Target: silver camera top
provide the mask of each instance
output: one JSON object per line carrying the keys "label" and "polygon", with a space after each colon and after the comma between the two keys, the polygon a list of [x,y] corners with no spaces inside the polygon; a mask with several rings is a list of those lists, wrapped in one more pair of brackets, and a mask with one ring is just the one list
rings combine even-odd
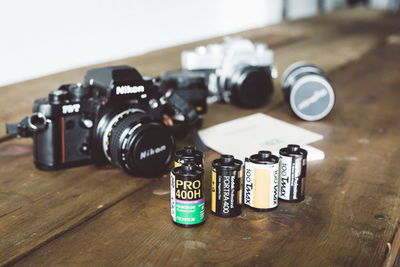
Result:
{"label": "silver camera top", "polygon": [[262,43],[252,43],[250,40],[239,37],[226,37],[222,43],[218,44],[210,44],[206,46],[200,46],[192,50],[183,51],[181,58],[182,69],[193,70],[218,69],[226,69],[226,70],[234,68],[239,65],[268,66],[272,66],[273,62],[273,51],[269,49],[267,45]]}
{"label": "silver camera top", "polygon": [[272,78],[276,78],[277,72],[273,64],[274,52],[270,50],[266,44],[256,43],[252,43],[250,40],[239,37],[226,37],[222,43],[218,44],[210,44],[206,46],[200,46],[192,50],[183,51],[181,55],[181,61],[182,69],[189,71],[197,71],[204,72],[207,76],[207,82],[209,94],[207,102],[223,101],[226,102],[234,102],[240,105],[252,108],[259,107],[267,102],[273,90]]}

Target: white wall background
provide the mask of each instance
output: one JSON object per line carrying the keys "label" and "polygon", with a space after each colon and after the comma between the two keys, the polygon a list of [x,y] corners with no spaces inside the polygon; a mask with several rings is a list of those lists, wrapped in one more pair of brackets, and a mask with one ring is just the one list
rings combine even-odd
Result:
{"label": "white wall background", "polygon": [[293,1],[288,1],[288,4],[287,17],[291,19],[297,19],[303,17],[311,16],[317,13],[318,11],[318,4],[317,0],[307,0],[295,1],[291,0]]}
{"label": "white wall background", "polygon": [[[0,0],[0,86],[57,72],[69,69],[126,57],[143,53],[147,51],[161,48],[263,26],[281,21],[283,0],[204,0],[200,1],[178,0],[159,1],[154,0],[38,0]],[[314,15],[317,11],[317,0],[289,0],[288,18],[297,18]],[[331,9],[345,0],[328,0],[326,6]],[[388,0],[373,0],[377,2]]]}

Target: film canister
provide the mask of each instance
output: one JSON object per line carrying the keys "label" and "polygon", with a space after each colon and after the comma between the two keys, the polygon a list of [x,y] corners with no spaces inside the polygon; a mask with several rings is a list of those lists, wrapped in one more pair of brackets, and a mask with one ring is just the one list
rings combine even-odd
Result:
{"label": "film canister", "polygon": [[231,155],[222,155],[220,159],[215,159],[212,163],[212,180],[211,189],[212,193],[211,204],[211,212],[215,215],[222,217],[233,217],[241,214],[241,187],[242,165],[242,161],[236,159]]}
{"label": "film canister", "polygon": [[284,95],[286,100],[290,105],[293,112],[300,118],[307,121],[314,121],[319,120],[327,116],[333,108],[335,100],[335,93],[333,88],[324,72],[321,69],[314,65],[306,62],[296,62],[287,68],[284,73],[281,82]]}
{"label": "film canister", "polygon": [[259,151],[258,154],[251,155],[250,157],[245,159],[243,190],[244,195],[243,200],[244,204],[252,208],[260,211],[272,209],[278,207],[279,175],[279,158],[271,153],[270,151]]}
{"label": "film canister", "polygon": [[280,179],[279,194],[279,198],[286,201],[297,202],[304,200],[305,196],[305,185],[307,158],[307,150],[301,149],[299,145],[290,144],[285,148],[280,149],[279,153],[280,163]]}
{"label": "film canister", "polygon": [[205,220],[205,204],[203,180],[204,172],[203,168],[190,164],[180,166],[173,168],[170,175],[171,208],[171,213],[174,223],[180,226],[186,227],[190,227],[203,224]]}
{"label": "film canister", "polygon": [[183,164],[193,164],[199,167],[203,168],[203,154],[202,152],[195,149],[195,148],[191,146],[187,146],[182,149],[183,150],[176,151],[175,156],[174,167],[178,167],[182,165]]}

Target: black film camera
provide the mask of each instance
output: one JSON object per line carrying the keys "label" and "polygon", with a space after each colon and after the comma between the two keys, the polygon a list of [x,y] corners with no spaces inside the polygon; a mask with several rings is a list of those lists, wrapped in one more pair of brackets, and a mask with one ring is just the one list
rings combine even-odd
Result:
{"label": "black film camera", "polygon": [[[207,111],[207,101],[208,89],[206,83],[206,78],[203,73],[187,71],[183,70],[184,71],[176,71],[166,72],[161,75],[160,80],[160,87],[163,92],[173,89],[176,95],[180,97],[194,108],[201,119]],[[175,125],[181,125],[183,124],[178,122],[184,120],[180,113],[174,117]],[[179,132],[185,134],[185,129],[189,129],[184,123],[182,128]],[[199,119],[198,123],[202,122]],[[197,125],[198,127],[201,125]]]}
{"label": "black film camera", "polygon": [[175,148],[175,143],[173,135],[174,129],[172,123],[164,123],[171,116],[180,112],[184,119],[182,123],[188,127],[197,123],[198,117],[196,111],[177,95],[170,91],[163,95],[154,79],[142,77],[137,70],[128,66],[115,66],[110,67],[91,69],[87,71],[83,84],[74,84],[62,85],[59,89],[50,92],[47,98],[38,99],[34,101],[32,114],[16,124],[7,124],[7,133],[15,134],[19,137],[34,137],[34,162],[39,169],[48,170],[54,170],[92,163],[99,165],[112,164],[133,175],[152,176],[160,174],[170,162],[173,156]]}

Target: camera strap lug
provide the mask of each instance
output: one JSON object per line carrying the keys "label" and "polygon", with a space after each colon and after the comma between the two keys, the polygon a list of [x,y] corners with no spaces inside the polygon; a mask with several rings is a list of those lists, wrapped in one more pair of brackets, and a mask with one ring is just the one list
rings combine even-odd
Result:
{"label": "camera strap lug", "polygon": [[6,133],[9,134],[13,134],[17,136],[17,138],[28,137],[32,137],[34,132],[38,132],[43,130],[46,129],[47,125],[47,118],[41,113],[34,113],[30,115],[21,120],[21,122],[13,124],[6,124]]}

